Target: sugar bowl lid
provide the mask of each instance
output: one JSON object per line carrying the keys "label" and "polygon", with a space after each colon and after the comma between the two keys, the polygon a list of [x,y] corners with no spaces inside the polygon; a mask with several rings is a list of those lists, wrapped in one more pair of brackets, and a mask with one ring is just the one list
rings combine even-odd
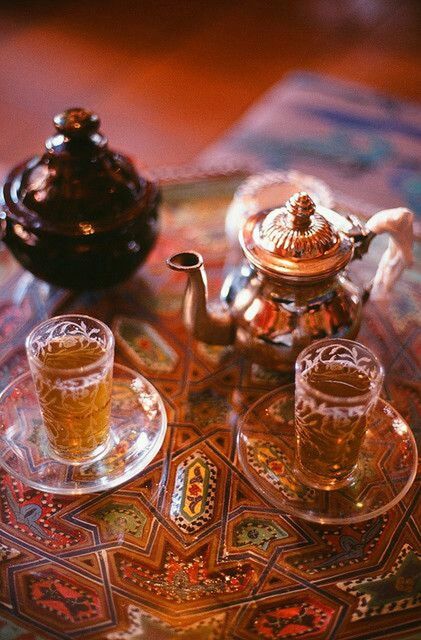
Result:
{"label": "sugar bowl lid", "polygon": [[146,176],[138,174],[129,158],[109,148],[107,139],[99,130],[100,120],[97,114],[77,106],[55,116],[53,121],[56,131],[45,143],[46,149],[42,155],[36,156],[12,169],[5,181],[0,199],[4,201],[8,217],[14,224],[18,223],[25,229],[35,233],[52,233],[64,236],[83,236],[114,229],[142,215],[147,216],[156,204],[159,197],[159,187]]}
{"label": "sugar bowl lid", "polygon": [[247,258],[259,270],[271,276],[279,276],[290,281],[303,282],[311,282],[335,275],[350,261],[353,251],[353,243],[345,234],[334,226],[321,211],[325,208],[315,206],[314,202],[306,192],[300,192],[292,195],[285,205],[272,209],[261,211],[249,217],[240,232],[240,243]]}

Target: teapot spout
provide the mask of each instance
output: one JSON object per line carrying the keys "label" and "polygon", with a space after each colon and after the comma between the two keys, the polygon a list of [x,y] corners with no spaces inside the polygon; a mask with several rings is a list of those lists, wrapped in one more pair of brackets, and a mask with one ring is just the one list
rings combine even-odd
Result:
{"label": "teapot spout", "polygon": [[235,333],[235,326],[232,318],[228,312],[217,313],[209,309],[208,303],[207,284],[206,274],[202,257],[199,253],[192,251],[186,251],[174,255],[167,259],[167,265],[170,269],[183,272],[189,277],[183,303],[183,316],[185,326],[197,340],[214,345],[228,345],[234,343]]}

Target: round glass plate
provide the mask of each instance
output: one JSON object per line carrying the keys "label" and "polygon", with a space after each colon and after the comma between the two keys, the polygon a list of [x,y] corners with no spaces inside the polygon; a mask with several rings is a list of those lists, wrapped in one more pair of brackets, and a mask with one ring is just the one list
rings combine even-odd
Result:
{"label": "round glass plate", "polygon": [[43,426],[34,386],[30,372],[20,375],[0,394],[0,465],[13,476],[25,484],[40,490],[60,494],[81,494],[105,490],[115,487],[132,478],[148,465],[160,449],[166,432],[167,420],[163,402],[155,387],[137,372],[115,363],[113,382],[109,446],[101,458],[78,466],[59,461],[50,455],[47,439]]}
{"label": "round glass plate", "polygon": [[391,508],[407,493],[415,478],[417,466],[417,449],[411,430],[402,417],[385,401],[379,400],[375,409],[361,449],[355,477],[349,486],[339,489],[326,491],[306,486],[297,479],[294,467],[295,440],[294,431],[294,385],[288,385],[266,395],[252,406],[241,420],[238,437],[238,455],[244,472],[255,488],[276,507],[285,512],[310,521],[328,524],[343,524],[363,521],[378,516]]}

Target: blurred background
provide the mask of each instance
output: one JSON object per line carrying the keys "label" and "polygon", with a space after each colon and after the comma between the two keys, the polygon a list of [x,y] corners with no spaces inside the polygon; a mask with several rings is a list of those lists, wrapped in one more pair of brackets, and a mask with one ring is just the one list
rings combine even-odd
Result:
{"label": "blurred background", "polygon": [[51,116],[70,106],[84,106],[99,113],[112,146],[124,150],[149,167],[190,162],[210,143],[223,134],[260,95],[290,71],[300,69],[317,71],[348,80],[355,80],[404,99],[419,100],[421,96],[420,49],[420,23],[421,3],[417,0],[207,0],[113,0],[93,0],[83,2],[23,1],[0,3],[0,92],[0,165],[5,168],[41,149],[43,140],[52,132]]}

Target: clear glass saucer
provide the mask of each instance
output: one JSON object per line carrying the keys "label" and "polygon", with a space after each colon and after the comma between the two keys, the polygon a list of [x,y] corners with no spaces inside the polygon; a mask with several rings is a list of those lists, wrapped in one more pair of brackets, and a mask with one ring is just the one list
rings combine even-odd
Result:
{"label": "clear glass saucer", "polygon": [[167,420],[163,402],[156,388],[137,372],[116,363],[114,367],[109,445],[101,458],[75,466],[55,459],[50,452],[31,375],[29,371],[16,378],[0,395],[0,465],[13,476],[25,484],[40,490],[60,494],[82,494],[110,489],[127,481],[144,469],[152,460],[160,449],[166,432]]}
{"label": "clear glass saucer", "polygon": [[285,512],[305,520],[327,524],[343,524],[363,521],[378,516],[393,507],[407,493],[415,478],[417,467],[417,448],[411,429],[400,415],[386,401],[379,399],[360,451],[359,461],[351,482],[347,487],[326,491],[307,486],[298,480],[294,465],[295,444],[294,427],[294,385],[289,385],[269,393],[255,403],[241,420],[238,437],[238,456],[244,472],[255,488],[276,507]]}

